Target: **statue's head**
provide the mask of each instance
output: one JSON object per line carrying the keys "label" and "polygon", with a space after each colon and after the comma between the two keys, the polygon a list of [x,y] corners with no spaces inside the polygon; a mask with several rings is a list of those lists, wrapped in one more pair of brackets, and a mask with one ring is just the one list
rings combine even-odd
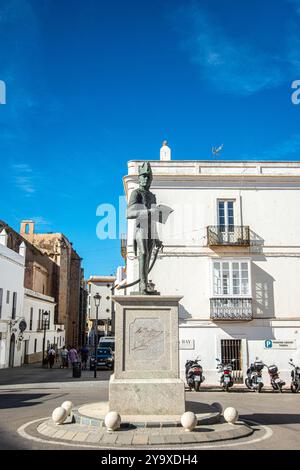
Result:
{"label": "statue's head", "polygon": [[148,162],[144,162],[139,168],[139,186],[143,189],[147,189],[148,191],[150,187],[152,182],[153,177],[150,163]]}

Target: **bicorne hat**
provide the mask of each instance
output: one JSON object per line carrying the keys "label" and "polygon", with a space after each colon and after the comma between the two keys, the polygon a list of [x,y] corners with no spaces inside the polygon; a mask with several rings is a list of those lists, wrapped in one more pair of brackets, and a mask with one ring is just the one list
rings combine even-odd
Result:
{"label": "bicorne hat", "polygon": [[152,178],[152,171],[151,166],[149,162],[145,162],[140,166],[139,167],[139,175],[147,174],[151,176]]}

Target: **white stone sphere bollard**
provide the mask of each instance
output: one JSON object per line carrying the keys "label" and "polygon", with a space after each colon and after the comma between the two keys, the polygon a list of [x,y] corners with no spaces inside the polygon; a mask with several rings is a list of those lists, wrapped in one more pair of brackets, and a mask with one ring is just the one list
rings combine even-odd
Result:
{"label": "white stone sphere bollard", "polygon": [[181,423],[185,431],[191,431],[196,427],[197,423],[197,418],[194,412],[189,411],[184,413],[183,413],[181,417]]}
{"label": "white stone sphere bollard", "polygon": [[107,413],[104,420],[105,424],[106,427],[108,431],[114,431],[120,428],[121,423],[121,419],[120,415],[116,412],[115,411],[111,411]]}
{"label": "white stone sphere bollard", "polygon": [[225,409],[224,414],[224,418],[227,422],[231,424],[235,424],[238,419],[238,412],[235,408],[231,407],[229,407]]}
{"label": "white stone sphere bollard", "polygon": [[223,412],[223,408],[222,404],[218,402],[213,402],[211,406],[214,407],[221,415]]}
{"label": "white stone sphere bollard", "polygon": [[61,407],[56,407],[58,408],[55,408],[52,414],[52,419],[54,422],[54,423],[58,425],[63,423],[65,420],[67,416],[67,412],[65,408]]}
{"label": "white stone sphere bollard", "polygon": [[62,403],[61,407],[62,407],[66,410],[67,414],[68,417],[69,415],[70,417],[71,413],[73,407],[73,403],[70,401],[66,401]]}

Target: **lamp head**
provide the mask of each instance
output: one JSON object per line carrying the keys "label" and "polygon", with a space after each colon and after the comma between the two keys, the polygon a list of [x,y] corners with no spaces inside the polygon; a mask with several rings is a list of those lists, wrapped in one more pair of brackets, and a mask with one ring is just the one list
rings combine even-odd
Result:
{"label": "lamp head", "polygon": [[98,293],[97,292],[94,296],[95,306],[98,307],[99,307],[101,298],[101,295]]}

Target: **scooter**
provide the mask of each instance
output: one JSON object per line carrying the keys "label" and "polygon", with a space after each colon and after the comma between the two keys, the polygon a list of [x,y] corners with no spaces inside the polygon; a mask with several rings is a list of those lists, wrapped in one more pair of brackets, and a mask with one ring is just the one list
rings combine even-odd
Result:
{"label": "scooter", "polygon": [[200,360],[198,357],[194,360],[188,360],[185,365],[186,379],[187,384],[191,392],[193,388],[196,392],[200,390],[201,383],[203,383],[205,379],[203,375],[203,369],[201,365],[199,364]]}
{"label": "scooter", "polygon": [[279,391],[281,394],[282,392],[282,388],[285,384],[285,382],[280,379],[279,376],[278,367],[274,364],[270,366],[267,366],[270,379],[271,385],[274,391]]}
{"label": "scooter", "polygon": [[291,390],[294,394],[295,393],[299,392],[300,388],[300,367],[294,365],[293,361],[291,358],[289,364],[293,367],[293,371],[292,369],[291,373],[292,380],[291,385]]}
{"label": "scooter", "polygon": [[247,369],[247,376],[245,380],[245,385],[246,385],[248,389],[253,390],[259,393],[260,393],[263,386],[262,371],[265,365],[264,363],[256,358],[255,362],[249,365],[251,366]]}
{"label": "scooter", "polygon": [[225,391],[229,393],[229,389],[233,386],[233,377],[232,373],[233,369],[233,364],[236,360],[237,359],[232,359],[229,363],[225,364],[221,363],[219,358],[216,359],[219,363],[217,367],[219,373],[221,374],[220,379],[220,384]]}

